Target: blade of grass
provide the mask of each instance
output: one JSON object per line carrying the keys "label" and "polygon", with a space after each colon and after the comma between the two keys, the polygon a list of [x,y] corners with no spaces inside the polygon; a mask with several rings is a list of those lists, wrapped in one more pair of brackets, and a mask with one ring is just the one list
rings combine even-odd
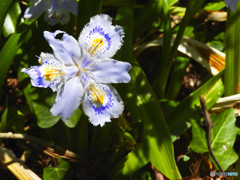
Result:
{"label": "blade of grass", "polygon": [[13,1],[14,0],[1,0],[0,5],[0,36],[1,36],[3,29],[3,24],[8,10]]}
{"label": "blade of grass", "polygon": [[[202,6],[205,1],[206,0],[200,0],[198,1],[189,1],[186,12],[180,25],[180,28],[177,34],[177,36],[172,47],[168,56],[164,56],[161,63],[158,68],[159,70],[157,75],[158,79],[155,80],[154,86],[157,91],[156,91],[158,96],[161,98],[162,98],[165,96],[165,92],[169,75],[171,67],[171,65],[176,54],[178,46],[180,43],[184,34],[185,29],[188,24],[195,14]],[[168,39],[168,41],[171,41],[171,39]]]}
{"label": "blade of grass", "polygon": [[169,85],[167,89],[166,95],[167,99],[172,99],[172,100],[176,99],[178,95],[181,88],[183,79],[186,72],[186,69],[190,61],[190,58],[181,56],[178,56],[176,59],[176,60],[173,65],[172,71],[171,72],[171,76],[169,81]]}
{"label": "blade of grass", "polygon": [[152,0],[147,3],[146,7],[144,7],[137,17],[134,22],[134,30],[133,39],[137,38],[137,37],[142,35],[142,33],[143,33],[152,26],[153,22],[159,17],[162,11],[163,7],[163,0]]}
{"label": "blade of grass", "polygon": [[[172,64],[172,62],[168,61],[167,57],[168,57],[171,50],[171,45],[172,33],[171,24],[171,20],[169,12],[169,8],[167,3],[166,0],[164,0],[163,11],[163,16],[164,24],[163,22],[164,32],[163,41],[161,61],[158,61],[157,66],[159,67],[163,67],[165,68],[159,70],[163,70],[165,71],[163,73],[167,72],[165,70],[169,69],[169,72]],[[160,92],[156,94],[159,95],[160,98],[163,98],[164,96],[164,92],[161,92],[161,89],[156,89],[155,93],[156,92]],[[159,71],[157,71],[157,75],[156,77],[164,76],[164,73],[158,76],[159,72],[158,74]],[[156,80],[155,82],[157,82]],[[164,90],[165,92],[165,89]]]}
{"label": "blade of grass", "polygon": [[133,39],[135,39],[140,36],[147,30],[152,27],[153,23],[159,18],[163,10],[164,10],[166,6],[167,8],[166,10],[171,6],[177,2],[179,1],[177,0],[150,0],[138,14],[134,22],[134,30]]}
{"label": "blade of grass", "polygon": [[22,34],[17,33],[13,33],[15,34],[12,34],[2,48],[0,52],[0,65],[1,69],[0,74],[0,95],[1,93],[2,87],[6,76],[9,68],[13,60],[20,45],[21,44],[18,44],[19,39],[21,35]]}
{"label": "blade of grass", "polygon": [[146,155],[146,152],[144,152],[144,145],[142,144],[140,144],[137,148],[129,153],[128,154],[128,155],[117,163],[113,168],[108,175],[112,178],[115,179],[124,179],[123,177],[131,175],[144,166],[150,161]]}
{"label": "blade of grass", "polygon": [[11,7],[10,7],[7,15],[4,22],[3,29],[3,34],[6,38],[7,37],[11,34],[15,32],[16,30],[17,25],[19,16],[21,14],[21,10],[20,6],[18,2],[14,2],[16,3],[13,3]]}
{"label": "blade of grass", "polygon": [[224,78],[225,84],[225,96],[234,95],[232,94],[240,93],[240,60],[239,62],[240,54],[240,50],[239,52],[240,46],[240,35],[239,31],[240,27],[240,4],[239,2],[237,8],[235,12],[229,11],[228,12],[227,28],[226,33],[226,64]]}

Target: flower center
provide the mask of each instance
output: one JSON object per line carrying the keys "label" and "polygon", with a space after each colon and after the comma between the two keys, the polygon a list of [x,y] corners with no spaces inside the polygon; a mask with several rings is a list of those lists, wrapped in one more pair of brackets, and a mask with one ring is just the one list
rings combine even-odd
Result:
{"label": "flower center", "polygon": [[64,75],[60,69],[49,68],[45,68],[45,73],[42,75],[44,76],[46,80],[51,80],[60,76]]}
{"label": "flower center", "polygon": [[61,19],[63,15],[62,14],[58,14],[55,10],[54,13],[53,12],[52,17],[53,17],[57,19]]}
{"label": "flower center", "polygon": [[51,18],[56,19],[62,19],[64,15],[64,14],[61,13],[61,10],[58,3],[60,3],[56,1],[58,0],[52,0],[52,12],[53,12],[51,16]]}

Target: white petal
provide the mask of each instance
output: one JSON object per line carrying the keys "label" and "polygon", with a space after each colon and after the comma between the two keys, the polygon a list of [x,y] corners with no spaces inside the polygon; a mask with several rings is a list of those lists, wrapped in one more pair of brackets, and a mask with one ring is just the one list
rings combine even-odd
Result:
{"label": "white petal", "polygon": [[49,25],[53,26],[58,23],[61,23],[62,25],[68,23],[70,18],[68,10],[67,12],[62,5],[62,2],[58,0],[52,0],[52,4],[48,11],[47,12],[44,17],[45,21],[47,21]]}
{"label": "white petal", "polygon": [[34,4],[28,8],[26,10],[24,14],[24,18],[31,18],[28,20],[31,20],[37,17],[39,17],[42,13],[43,15],[43,12],[47,11],[47,10],[50,6],[50,1],[48,0],[39,0],[36,2],[34,2]]}
{"label": "white petal", "polygon": [[90,70],[94,78],[97,82],[106,83],[128,83],[131,79],[131,78],[128,72],[131,68],[131,66],[129,63],[118,61],[111,59],[107,60],[104,60],[96,61],[96,63],[92,66]]}
{"label": "white petal", "polygon": [[236,11],[236,8],[237,4],[240,0],[225,0],[225,2],[226,6],[230,8],[232,11]]}
{"label": "white petal", "polygon": [[100,58],[112,57],[121,46],[122,44],[122,39],[124,34],[121,26],[113,26],[111,21],[113,20],[107,15],[101,14],[102,15],[97,15],[91,18],[89,23],[84,27],[79,37],[79,42],[84,51],[89,54],[93,57]]}
{"label": "white petal", "polygon": [[78,4],[77,0],[63,0],[59,1],[61,2],[61,7],[70,12],[74,14],[75,15],[77,15],[78,11]]}
{"label": "white petal", "polygon": [[31,81],[32,85],[38,87],[42,87],[46,88],[49,87],[54,91],[58,90],[59,86],[60,86],[64,79],[65,75],[62,65],[62,63],[55,59],[55,58],[53,55],[45,53],[41,53],[39,61],[41,61],[42,65],[38,66],[33,66],[28,69],[24,68],[23,67],[22,72],[26,73],[31,77]]}
{"label": "white petal", "polygon": [[48,22],[49,25],[53,26],[59,23],[63,25],[68,23],[70,19],[69,13],[64,11],[63,13],[63,10],[60,14],[58,11],[58,14],[54,14],[57,13],[51,10],[48,10],[46,14],[45,12],[44,19],[44,20]]}
{"label": "white petal", "polygon": [[[73,65],[79,63],[79,61],[81,54],[79,45],[75,38],[69,35],[63,31],[58,30],[53,33],[46,31],[44,31],[44,36],[45,38],[48,42],[51,47],[52,47],[55,57],[66,65]],[[62,38],[60,39],[55,38],[59,35],[60,37],[62,34]]]}
{"label": "white petal", "polygon": [[120,97],[114,88],[111,86],[106,85],[102,84],[91,84],[88,89],[84,96],[83,107],[85,114],[90,117],[89,118],[90,122],[95,126],[99,125],[102,126],[106,123],[104,122],[111,122],[110,118],[116,118],[120,116],[122,114],[123,110],[123,103]]}
{"label": "white petal", "polygon": [[50,111],[54,116],[61,115],[62,120],[64,120],[72,115],[73,111],[79,107],[83,94],[83,88],[79,78],[78,77],[74,77],[66,81],[66,82],[58,93],[54,104]]}
{"label": "white petal", "polygon": [[91,66],[92,65],[95,60],[96,59],[91,58],[88,54],[83,54],[83,55],[80,61],[79,65],[81,69],[88,69],[90,65]]}

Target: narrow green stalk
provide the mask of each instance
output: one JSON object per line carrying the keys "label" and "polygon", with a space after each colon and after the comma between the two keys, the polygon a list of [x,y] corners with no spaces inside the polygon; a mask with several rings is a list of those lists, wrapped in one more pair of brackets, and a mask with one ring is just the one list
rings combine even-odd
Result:
{"label": "narrow green stalk", "polygon": [[228,11],[228,17],[226,35],[226,61],[224,79],[225,92],[225,96],[234,95],[232,94],[240,93],[240,60],[239,62],[240,54],[240,35],[239,31],[240,27],[240,4],[239,2],[237,8],[236,12]]}
{"label": "narrow green stalk", "polygon": [[[185,29],[193,17],[198,11],[202,6],[205,1],[206,0],[201,0],[197,1],[189,1],[189,3],[186,9],[187,9],[183,19],[180,25],[180,28],[177,34],[176,38],[172,47],[168,54],[167,58],[165,57],[164,56],[163,61],[159,67],[159,71],[158,76],[159,77],[154,84],[157,94],[160,98],[163,98],[165,96],[165,92],[169,75],[172,63],[177,51],[177,49],[181,41],[184,34]],[[168,32],[164,32],[164,34],[166,33],[170,33]],[[171,41],[171,39],[169,39],[167,40]],[[165,7],[167,8],[166,4]],[[167,26],[166,29],[167,31]]]}
{"label": "narrow green stalk", "polygon": [[[172,32],[171,25],[171,21],[169,13],[169,8],[168,4],[166,0],[164,0],[163,6],[163,10],[164,32],[163,40],[162,53],[161,61],[157,65],[161,68],[156,77],[160,79],[154,82],[158,83],[160,80],[162,78],[168,77],[165,75],[169,73],[172,63],[173,62],[169,61],[169,55],[171,48],[171,42]],[[156,91],[160,98],[164,98],[165,88],[164,86],[159,86],[157,84],[157,87],[158,87]],[[156,86],[156,84],[153,85]],[[165,81],[164,79],[163,81]]]}
{"label": "narrow green stalk", "polygon": [[134,20],[133,39],[135,39],[140,36],[147,30],[151,27],[154,21],[159,17],[162,12],[163,6],[163,0],[149,0],[146,6],[147,7],[144,7],[137,17]]}
{"label": "narrow green stalk", "polygon": [[169,80],[169,84],[167,88],[166,97],[168,99],[170,99],[175,100],[177,97],[182,86],[182,81],[186,72],[187,71],[185,71],[190,61],[190,58],[182,56],[177,56],[172,68],[171,72],[171,76]]}

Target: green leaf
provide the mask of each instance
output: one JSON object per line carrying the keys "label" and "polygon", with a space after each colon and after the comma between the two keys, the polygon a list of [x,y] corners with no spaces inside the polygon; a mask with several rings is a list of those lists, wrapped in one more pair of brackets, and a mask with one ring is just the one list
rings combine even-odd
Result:
{"label": "green leaf", "polygon": [[162,100],[159,100],[160,105],[164,115],[164,117],[166,117],[172,113],[172,112],[176,107],[176,106],[180,103],[172,100],[164,99],[160,99]]}
{"label": "green leaf", "polygon": [[3,29],[3,35],[6,37],[15,32],[17,24],[18,19],[20,14],[21,14],[21,9],[18,2],[15,2],[10,8],[4,22]]}
{"label": "green leaf", "polygon": [[[141,151],[144,157],[144,159],[148,159],[160,172],[170,179],[181,179],[181,176],[176,165],[174,157],[173,145],[171,141],[169,131],[167,126],[161,109],[157,99],[142,69],[134,58],[132,58],[130,48],[131,50],[131,40],[133,17],[133,9],[131,5],[127,7],[123,7],[119,9],[117,17],[121,17],[120,20],[122,21],[117,21],[116,23],[123,26],[126,37],[124,40],[125,42],[122,49],[118,53],[117,59],[131,62],[132,66],[132,70],[130,72],[132,79],[129,84],[125,85],[123,89],[118,88],[119,91],[124,98],[128,105],[128,107],[135,121],[142,121],[144,124],[144,132],[142,136],[142,141]],[[128,172],[131,173],[141,167],[145,163],[140,163],[140,165]],[[123,160],[126,165],[130,163],[131,159],[127,159],[127,161]],[[119,174],[123,173],[121,169],[119,169]],[[123,175],[129,175],[128,173]]]}
{"label": "green leaf", "polygon": [[240,3],[238,3],[237,10],[234,12],[229,10],[228,13],[228,17],[226,33],[226,61],[224,78],[225,84],[224,82],[225,90],[225,96],[227,96],[235,94],[240,92],[240,60],[239,62],[240,53],[239,48],[240,50],[240,35],[239,31],[240,27]]}
{"label": "green leaf", "polygon": [[171,15],[183,17],[184,16],[186,11],[186,7],[173,6],[169,8],[169,12]]}
{"label": "green leaf", "polygon": [[206,100],[206,104],[208,109],[221,97],[224,91],[223,82],[222,84],[221,77],[222,73],[219,73],[219,74],[213,77],[196,90],[187,97],[174,109],[170,115],[166,117],[166,121],[170,130],[172,138],[172,140],[176,140],[176,138],[182,134],[190,125],[188,122],[192,119],[199,119],[200,115],[199,111],[195,107],[200,107],[199,96],[203,96]]}
{"label": "green leaf", "polygon": [[162,11],[163,7],[163,0],[152,0],[148,2],[148,3],[142,10],[137,17],[134,22],[134,39],[137,37],[142,35],[142,33],[143,33],[151,27],[153,23],[160,15]]}
{"label": "green leaf", "polygon": [[[175,162],[173,154],[173,148],[168,129],[160,107],[155,95],[141,68],[138,66],[133,66],[133,69],[131,71],[132,80],[127,89],[128,94],[126,100],[131,113],[135,121],[139,120],[143,121],[144,125],[144,133],[142,138],[143,140],[142,145],[138,151],[145,157],[139,158],[139,164],[133,169],[141,168],[141,165],[145,165],[146,161],[143,163],[141,163],[141,159],[146,159],[152,163],[158,170],[166,176],[171,179],[181,179],[177,168]],[[128,158],[124,164],[124,168],[126,171],[121,170],[121,173],[127,173],[123,175],[128,175],[134,171],[125,169],[125,165],[131,164],[132,158]],[[159,157],[163,161],[160,161],[155,157]]]}
{"label": "green leaf", "polygon": [[[141,144],[134,150],[129,153],[128,154],[125,158],[126,159],[123,159],[114,167],[112,171],[109,175],[109,177],[113,177],[116,178],[117,180],[117,177],[115,177],[114,176],[115,173],[115,176],[119,176],[116,172],[120,170],[121,170],[121,173],[119,173],[123,176],[131,175],[132,174],[144,166],[149,162],[149,160],[146,155],[145,149],[143,144]],[[120,180],[123,177],[118,177]]]}
{"label": "green leaf", "polygon": [[36,88],[31,85],[28,80],[29,80],[29,76],[28,79],[23,79],[25,80],[21,79],[27,76],[22,72],[21,73],[21,69],[19,69],[18,76],[21,82],[21,80],[22,80],[26,82],[27,80],[28,84],[29,85],[27,85],[23,88],[23,92],[27,100],[29,107],[33,114],[34,111],[32,105],[32,101],[36,100],[37,98],[38,100],[38,94]]}
{"label": "green leaf", "polygon": [[61,159],[58,159],[58,167],[54,168],[55,167],[45,167],[43,171],[43,180],[50,180],[52,179],[57,180],[61,180],[65,177],[64,176],[68,170],[69,168],[69,164],[68,162]]}
{"label": "green leaf", "polygon": [[51,91],[52,95],[51,96],[44,98],[40,98],[39,100],[35,100],[31,102],[34,112],[35,116],[36,115],[38,126],[42,128],[49,128],[56,124],[60,118],[59,116],[53,116],[50,111],[51,108],[55,101],[56,94],[53,94]]}
{"label": "green leaf", "polygon": [[180,0],[167,0],[168,6],[171,6],[178,2]]}
{"label": "green leaf", "polygon": [[[164,32],[163,41],[161,61],[157,61],[159,62],[155,65],[158,66],[159,71],[157,73],[156,79],[155,83],[159,83],[161,78],[162,79],[165,78],[166,81],[168,78],[168,73],[170,73],[171,65],[172,65],[172,61],[168,59],[171,49],[172,30],[171,25],[171,20],[169,12],[169,8],[167,3],[166,0],[164,0],[163,7],[163,15],[164,23],[163,21]],[[158,97],[163,98],[165,94],[165,87],[162,89],[158,89],[157,87],[156,91],[155,91]],[[163,75],[164,72],[164,78],[162,75]],[[153,85],[156,87],[156,84]],[[163,86],[164,86],[164,84],[160,85]],[[163,73],[159,73],[162,71]]]}
{"label": "green leaf", "polygon": [[16,54],[17,50],[19,46],[18,42],[20,37],[20,34],[15,33],[10,36],[10,37],[4,45],[0,52],[0,65],[1,69],[0,74],[0,95],[1,93],[2,87],[9,68]]}
{"label": "green leaf", "polygon": [[[232,164],[237,161],[238,157],[236,153],[233,148],[237,135],[238,129],[235,125],[236,120],[233,107],[219,114],[215,114],[211,115],[211,120],[214,125],[211,132],[211,146],[214,153],[216,157],[223,169],[224,170],[225,170]],[[205,132],[196,122],[192,121],[193,123],[193,128],[192,130],[193,138],[190,144],[191,149],[196,152],[200,153],[204,153],[208,151],[207,145],[206,134]]]}
{"label": "green leaf", "polygon": [[83,112],[82,111],[82,110],[78,108],[79,109],[74,110],[74,111],[71,117],[70,117],[65,120],[65,124],[70,128],[74,128],[77,124],[81,117]]}
{"label": "green leaf", "polygon": [[197,120],[191,120],[192,130],[192,140],[190,144],[191,149],[196,152],[199,153],[204,153],[208,151],[207,143],[206,138],[206,133],[199,125],[196,121]]}
{"label": "green leaf", "polygon": [[0,3],[0,36],[1,36],[3,28],[3,24],[6,16],[6,14],[9,8],[13,1],[14,0],[1,0]]}
{"label": "green leaf", "polygon": [[218,11],[225,7],[226,7],[226,6],[225,2],[221,1],[219,2],[211,2],[207,4],[204,8],[206,10]]}
{"label": "green leaf", "polygon": [[169,85],[167,89],[166,96],[167,99],[176,99],[182,86],[182,82],[185,74],[186,73],[185,71],[190,61],[190,59],[186,57],[183,57],[179,56],[175,58],[177,59],[176,60],[173,65],[171,73],[171,76],[169,80]]}

